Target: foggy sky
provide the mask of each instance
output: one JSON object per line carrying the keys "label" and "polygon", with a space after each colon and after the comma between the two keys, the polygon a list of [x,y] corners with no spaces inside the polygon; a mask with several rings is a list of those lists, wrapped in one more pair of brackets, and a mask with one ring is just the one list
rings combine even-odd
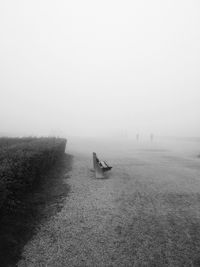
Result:
{"label": "foggy sky", "polygon": [[200,4],[198,0],[170,0],[166,1],[154,0],[127,1],[107,0],[96,1],[92,0],[59,0],[55,1],[49,0],[0,0],[0,132],[17,134],[40,135],[64,134],[69,135],[96,136],[108,136],[126,134],[130,136],[136,133],[161,135],[200,136]]}

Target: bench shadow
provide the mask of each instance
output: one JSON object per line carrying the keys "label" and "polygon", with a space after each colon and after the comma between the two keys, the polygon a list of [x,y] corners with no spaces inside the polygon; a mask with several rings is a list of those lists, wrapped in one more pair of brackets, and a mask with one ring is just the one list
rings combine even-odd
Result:
{"label": "bench shadow", "polygon": [[107,172],[105,172],[103,177],[99,178],[97,178],[95,177],[95,173],[94,169],[90,169],[90,178],[98,180],[106,180],[111,178],[111,173]]}

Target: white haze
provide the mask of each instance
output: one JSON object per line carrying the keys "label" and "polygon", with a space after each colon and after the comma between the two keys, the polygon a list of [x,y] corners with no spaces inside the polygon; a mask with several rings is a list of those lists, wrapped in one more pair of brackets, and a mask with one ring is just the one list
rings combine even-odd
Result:
{"label": "white haze", "polygon": [[166,1],[154,0],[123,1],[109,0],[76,0],[70,1],[59,0],[55,1],[49,0],[0,0],[0,132],[11,134],[44,135],[107,136],[131,136],[137,133],[148,135],[152,132],[156,135],[175,136],[200,136],[200,0],[170,0]]}

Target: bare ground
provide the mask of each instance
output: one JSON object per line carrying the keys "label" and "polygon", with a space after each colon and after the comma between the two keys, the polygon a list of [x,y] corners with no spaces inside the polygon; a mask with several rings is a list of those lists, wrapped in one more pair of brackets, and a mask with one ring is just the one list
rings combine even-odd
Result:
{"label": "bare ground", "polygon": [[72,170],[65,175],[64,182],[70,186],[71,190],[65,200],[63,208],[56,215],[49,218],[40,225],[36,234],[24,248],[22,258],[18,263],[18,267],[39,267],[46,266],[50,267],[73,266],[200,266],[200,166],[199,159],[178,156],[167,151],[155,149],[151,150],[138,150],[133,156],[109,158],[113,165],[113,171],[109,173],[105,179],[95,179],[94,174],[91,170],[91,157],[75,153]]}

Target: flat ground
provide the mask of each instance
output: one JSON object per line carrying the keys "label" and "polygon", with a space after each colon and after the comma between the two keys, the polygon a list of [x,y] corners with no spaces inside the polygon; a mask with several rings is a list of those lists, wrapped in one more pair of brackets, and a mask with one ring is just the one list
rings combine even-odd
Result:
{"label": "flat ground", "polygon": [[[65,199],[63,208],[55,215],[42,222],[35,235],[26,245],[21,259],[18,263],[18,267],[40,267],[44,266],[53,267],[76,266],[200,266],[200,161],[194,149],[200,149],[200,143],[193,144],[193,150],[191,143],[186,146],[179,144],[176,149],[172,143],[163,145],[156,143],[150,144],[120,143],[111,145],[107,142],[97,144],[93,141],[89,142],[76,140],[68,148],[74,156],[72,170],[67,172],[63,177],[63,183],[68,184],[71,189]],[[95,179],[92,170],[92,154],[93,150],[106,159],[113,166],[113,170],[103,179]]]}

